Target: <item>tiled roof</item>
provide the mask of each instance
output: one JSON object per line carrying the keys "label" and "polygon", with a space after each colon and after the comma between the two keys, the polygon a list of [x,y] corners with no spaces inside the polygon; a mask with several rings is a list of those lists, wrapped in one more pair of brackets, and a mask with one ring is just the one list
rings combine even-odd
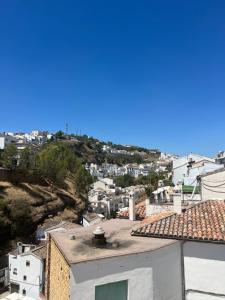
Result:
{"label": "tiled roof", "polygon": [[31,252],[42,259],[46,259],[47,253],[47,248],[46,244],[43,245],[38,247],[31,251]]}
{"label": "tiled roof", "polygon": [[160,220],[154,221],[146,225],[140,227],[132,231],[132,235],[135,235],[151,237],[170,238],[174,239],[195,240],[211,242],[221,242],[225,243],[225,201],[216,201],[210,200],[203,202],[199,203],[189,208],[184,212],[180,214],[175,214],[166,217]]}

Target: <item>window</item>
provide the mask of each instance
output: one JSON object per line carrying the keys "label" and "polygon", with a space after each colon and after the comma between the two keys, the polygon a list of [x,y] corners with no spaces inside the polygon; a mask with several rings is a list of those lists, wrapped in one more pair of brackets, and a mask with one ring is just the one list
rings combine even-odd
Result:
{"label": "window", "polygon": [[29,267],[30,265],[30,261],[26,261],[26,266]]}
{"label": "window", "polygon": [[95,300],[106,300],[104,299],[111,300],[127,300],[128,282],[126,279],[125,281],[123,281],[115,282],[97,286],[95,288]]}
{"label": "window", "polygon": [[13,274],[16,275],[17,275],[17,268],[14,268],[13,270]]}
{"label": "window", "polygon": [[25,274],[23,277],[24,282],[25,281],[27,280],[27,276]]}
{"label": "window", "polygon": [[25,297],[26,293],[26,290],[24,289],[22,291],[22,293]]}

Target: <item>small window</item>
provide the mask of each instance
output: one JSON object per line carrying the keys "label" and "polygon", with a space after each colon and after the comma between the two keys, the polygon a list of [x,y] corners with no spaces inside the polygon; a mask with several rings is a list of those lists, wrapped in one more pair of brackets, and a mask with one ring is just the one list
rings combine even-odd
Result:
{"label": "small window", "polygon": [[22,291],[22,293],[25,297],[26,293],[26,290],[24,289]]}
{"label": "small window", "polygon": [[30,261],[26,261],[26,266],[29,267],[30,265]]}
{"label": "small window", "polygon": [[13,270],[13,274],[16,275],[17,275],[17,268],[14,268]]}
{"label": "small window", "polygon": [[23,277],[24,282],[25,281],[27,280],[27,276],[25,274]]}

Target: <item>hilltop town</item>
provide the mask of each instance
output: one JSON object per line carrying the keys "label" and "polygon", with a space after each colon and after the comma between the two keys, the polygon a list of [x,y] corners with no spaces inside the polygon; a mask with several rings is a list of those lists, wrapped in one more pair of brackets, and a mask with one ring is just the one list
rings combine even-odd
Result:
{"label": "hilltop town", "polygon": [[[223,255],[225,240],[224,230],[225,170],[225,152],[219,152],[214,158],[191,153],[183,157],[162,152],[156,149],[147,149],[136,146],[115,145],[111,142],[103,142],[88,136],[69,135],[60,131],[56,133],[33,131],[29,133],[1,133],[0,138],[0,211],[1,241],[0,279],[2,299],[75,299],[97,299],[112,289],[121,299],[131,289],[133,299],[138,299],[140,291],[145,291],[144,300],[155,292],[160,299],[216,299],[224,294],[223,271],[214,273],[216,269],[222,270],[224,262]],[[138,281],[139,287],[132,291],[132,284]],[[147,284],[145,276],[152,278],[152,285]],[[218,278],[212,282],[212,276]],[[159,288],[163,283],[164,289]]]}

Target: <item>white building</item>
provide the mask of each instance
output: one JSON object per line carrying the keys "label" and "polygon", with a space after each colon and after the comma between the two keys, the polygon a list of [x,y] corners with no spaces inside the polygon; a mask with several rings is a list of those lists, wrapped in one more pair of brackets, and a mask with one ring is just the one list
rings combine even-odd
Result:
{"label": "white building", "polygon": [[186,185],[195,185],[196,180],[196,176],[197,176],[210,171],[220,169],[222,166],[215,163],[215,160],[208,157],[203,156],[190,153],[192,154],[186,155],[188,156],[181,157],[176,160],[173,161],[173,182],[176,186],[181,180]]}
{"label": "white building", "polygon": [[221,300],[225,298],[225,236],[224,232],[225,224],[224,214],[225,208],[225,201],[205,201],[186,209],[180,214],[173,214],[164,218],[147,224],[133,231],[132,234],[136,236],[140,236],[170,239],[173,238],[179,240],[181,257],[179,259],[181,263],[183,271],[183,281],[185,289],[186,300]]}
{"label": "white building", "polygon": [[120,220],[116,219],[101,223],[101,228],[96,228],[96,226],[90,226],[81,230],[75,230],[70,232],[76,239],[70,239],[66,233],[55,232],[50,235],[50,241],[48,248],[49,258],[47,297],[50,300],[57,300],[61,299],[66,300],[136,300],[163,299],[182,300],[182,281],[181,252],[179,242],[173,240],[149,239],[132,236],[130,234],[132,226],[138,223],[128,220]]}
{"label": "white building", "polygon": [[37,247],[33,245],[29,245],[18,243],[17,248],[13,253],[9,253],[9,273],[10,289],[11,293],[18,293],[24,296],[32,297],[35,299],[40,299],[40,295],[43,290],[45,278],[44,272],[45,272],[46,246]]}
{"label": "white building", "polygon": [[82,219],[82,223],[83,227],[87,227],[93,225],[98,224],[105,220],[105,219],[104,215],[95,213],[91,213],[87,212],[84,215],[83,213]]}
{"label": "white building", "polygon": [[93,186],[92,184],[94,190],[108,191],[115,192],[115,184],[113,183],[113,179],[107,178],[102,178],[97,181],[93,183]]}

